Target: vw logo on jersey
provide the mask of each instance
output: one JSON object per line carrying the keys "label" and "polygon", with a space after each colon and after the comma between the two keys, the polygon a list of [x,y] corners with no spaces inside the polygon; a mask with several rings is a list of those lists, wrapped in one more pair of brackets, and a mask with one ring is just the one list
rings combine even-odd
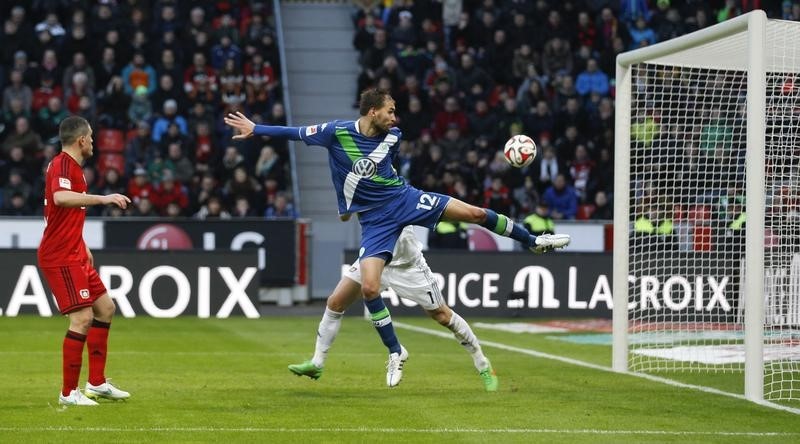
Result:
{"label": "vw logo on jersey", "polygon": [[369,178],[375,175],[377,171],[377,165],[372,159],[364,157],[359,159],[355,162],[352,167],[352,171],[354,174],[363,178]]}

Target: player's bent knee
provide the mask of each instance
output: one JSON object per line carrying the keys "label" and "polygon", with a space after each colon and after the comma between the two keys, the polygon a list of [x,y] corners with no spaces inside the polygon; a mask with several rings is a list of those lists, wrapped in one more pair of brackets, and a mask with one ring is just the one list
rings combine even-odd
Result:
{"label": "player's bent knee", "polygon": [[93,315],[91,310],[84,310],[86,309],[74,312],[69,315],[70,325],[70,330],[80,333],[85,334],[90,327],[93,319]]}
{"label": "player's bent knee", "polygon": [[374,299],[380,296],[380,286],[376,284],[364,282],[362,285],[362,292],[365,299],[370,300]]}
{"label": "player's bent knee", "polygon": [[441,325],[446,327],[448,326],[451,318],[450,311],[441,308],[437,309],[428,311],[429,316]]}

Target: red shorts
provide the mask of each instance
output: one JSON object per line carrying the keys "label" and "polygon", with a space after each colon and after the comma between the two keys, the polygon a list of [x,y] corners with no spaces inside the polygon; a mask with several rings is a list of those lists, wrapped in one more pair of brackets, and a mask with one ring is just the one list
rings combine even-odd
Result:
{"label": "red shorts", "polygon": [[80,265],[74,265],[40,268],[55,297],[59,311],[64,315],[84,307],[92,306],[95,300],[107,292],[106,288],[95,269],[87,263]]}

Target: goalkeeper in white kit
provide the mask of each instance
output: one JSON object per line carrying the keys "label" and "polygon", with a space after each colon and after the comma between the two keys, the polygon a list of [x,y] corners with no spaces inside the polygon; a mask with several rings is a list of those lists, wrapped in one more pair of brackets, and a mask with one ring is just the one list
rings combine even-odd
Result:
{"label": "goalkeeper in white kit", "polygon": [[[477,338],[466,321],[451,309],[447,305],[421,251],[421,245],[414,235],[412,226],[407,226],[403,230],[395,246],[391,261],[387,265],[381,277],[381,287],[386,288],[391,287],[399,297],[416,302],[425,310],[430,317],[453,332],[455,337],[471,356],[486,390],[492,392],[498,389],[498,379],[490,362],[483,353]],[[351,304],[361,298],[361,275],[359,261],[357,260],[348,269],[327,301],[327,307],[318,327],[315,351],[312,359],[299,364],[288,365],[289,370],[296,375],[317,379],[321,376],[327,354],[339,330],[344,312]],[[404,360],[390,360],[387,366],[386,382],[389,387],[397,386],[402,378]]]}

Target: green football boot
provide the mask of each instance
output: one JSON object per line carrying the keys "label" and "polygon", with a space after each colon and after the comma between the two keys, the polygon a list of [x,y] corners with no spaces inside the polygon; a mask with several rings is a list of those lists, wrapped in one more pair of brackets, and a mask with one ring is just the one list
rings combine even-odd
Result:
{"label": "green football boot", "polygon": [[498,390],[499,383],[498,378],[490,363],[487,368],[480,372],[479,375],[484,384],[485,390],[488,392],[494,392]]}
{"label": "green football boot", "polygon": [[318,367],[309,360],[299,364],[292,364],[288,366],[288,369],[294,374],[298,376],[307,376],[312,379],[316,380],[320,378],[322,374],[323,368]]}

